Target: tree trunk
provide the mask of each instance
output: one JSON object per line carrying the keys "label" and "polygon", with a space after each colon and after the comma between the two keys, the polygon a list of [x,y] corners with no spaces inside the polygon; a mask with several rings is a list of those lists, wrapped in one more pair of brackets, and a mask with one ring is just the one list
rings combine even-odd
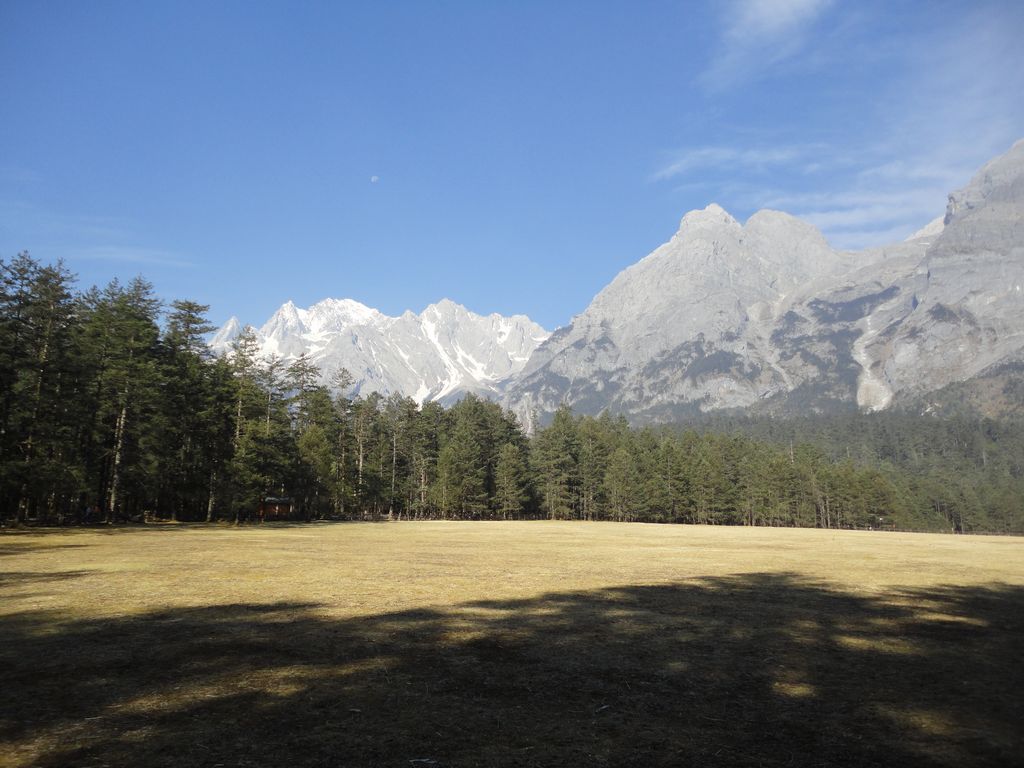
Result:
{"label": "tree trunk", "polygon": [[[48,356],[53,323],[52,316],[53,307],[51,305],[51,315],[48,321],[43,344],[37,361],[36,380],[34,388],[28,434],[25,443],[24,462],[26,477],[30,474],[34,449],[34,441],[43,381]],[[27,521],[29,499],[28,498],[29,488],[27,482],[22,484],[18,508],[18,522],[22,524]]]}
{"label": "tree trunk", "polygon": [[362,502],[363,473],[364,457],[364,439],[361,434],[357,438],[358,449],[357,470],[357,494]]}
{"label": "tree trunk", "polygon": [[426,495],[427,491],[426,472],[425,464],[421,463],[420,472],[420,488],[419,492],[420,506],[420,513],[422,514],[426,508]]}
{"label": "tree trunk", "polygon": [[345,515],[345,463],[346,451],[343,442],[341,454],[341,461],[339,474],[340,478],[340,513],[343,518]]}
{"label": "tree trunk", "polygon": [[213,514],[215,506],[215,494],[216,474],[216,470],[211,470],[209,484],[207,507],[206,514],[206,522],[209,523],[213,521]]}
{"label": "tree trunk", "polygon": [[394,498],[396,479],[396,467],[397,445],[397,433],[393,431],[393,437],[392,441],[393,445],[392,455],[391,482],[388,517],[392,520],[394,505]]}
{"label": "tree trunk", "polygon": [[124,435],[127,417],[127,397],[128,391],[126,387],[123,397],[122,404],[115,428],[115,446],[111,479],[111,486],[108,500],[107,517],[106,523],[112,522],[116,514],[117,505],[119,501],[120,485],[121,480],[120,471],[123,455]]}

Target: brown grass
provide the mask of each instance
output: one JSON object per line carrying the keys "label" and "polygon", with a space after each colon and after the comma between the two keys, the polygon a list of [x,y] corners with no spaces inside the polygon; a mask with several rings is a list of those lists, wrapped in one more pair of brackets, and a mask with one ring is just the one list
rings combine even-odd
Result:
{"label": "brown grass", "polygon": [[230,528],[182,526],[3,533],[0,537],[0,766],[329,766],[1007,765],[1024,763],[1020,725],[1024,720],[1024,539],[800,530],[567,523],[403,523]]}

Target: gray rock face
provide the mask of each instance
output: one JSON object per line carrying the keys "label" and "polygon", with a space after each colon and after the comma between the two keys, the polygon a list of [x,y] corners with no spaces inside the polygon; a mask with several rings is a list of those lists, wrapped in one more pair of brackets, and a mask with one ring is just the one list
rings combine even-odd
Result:
{"label": "gray rock face", "polygon": [[609,409],[640,421],[672,419],[688,412],[737,407],[774,412],[884,408],[900,398],[975,376],[997,363],[1022,357],[1024,339],[1024,140],[985,166],[965,188],[951,195],[945,218],[932,223],[901,244],[859,252],[834,251],[814,227],[778,211],[759,211],[742,226],[717,205],[685,215],[674,238],[616,277],[570,325],[551,334],[506,389],[505,399],[527,423],[535,412],[542,418],[564,403],[589,414]]}
{"label": "gray rock face", "polygon": [[[717,205],[686,214],[672,239],[617,276],[571,324],[550,334],[524,316],[479,316],[446,299],[419,313],[390,317],[354,301],[329,299],[303,310],[288,302],[258,331],[262,353],[290,359],[306,352],[320,365],[327,381],[340,366],[354,374],[357,392],[405,393],[418,401],[450,401],[469,391],[503,400],[530,426],[565,403],[586,414],[609,409],[638,421],[661,421],[712,409],[743,408],[758,412],[797,413],[843,409],[877,410],[1024,360],[1024,143],[987,164],[964,188],[950,195],[946,213],[900,244],[858,252],[834,251],[814,227],[782,212],[760,211],[742,225]],[[233,317],[210,342],[215,351],[225,352],[242,327]]]}
{"label": "gray rock face", "polygon": [[1019,359],[1024,348],[1024,150],[1024,141],[1017,142],[1008,153],[993,160],[980,170],[966,187],[950,195],[942,233],[934,238],[917,270],[912,306],[874,323],[875,334],[866,333],[862,345],[874,377],[897,398],[909,397],[972,378],[995,365]]}
{"label": "gray rock face", "polygon": [[[304,310],[287,301],[257,332],[263,357],[278,356],[289,362],[305,352],[320,366],[325,382],[330,382],[336,371],[344,366],[353,376],[356,393],[405,394],[420,402],[452,398],[469,391],[485,395],[494,395],[503,380],[518,372],[549,333],[523,315],[504,317],[497,314],[482,317],[447,299],[431,305],[418,315],[409,311],[398,317],[391,317],[349,299],[326,299]],[[215,336],[210,344],[215,353],[226,353],[243,328],[234,317]]]}

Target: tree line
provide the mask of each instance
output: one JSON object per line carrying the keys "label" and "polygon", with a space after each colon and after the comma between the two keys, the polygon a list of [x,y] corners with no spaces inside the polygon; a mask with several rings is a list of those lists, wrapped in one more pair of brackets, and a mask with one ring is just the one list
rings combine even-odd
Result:
{"label": "tree line", "polygon": [[[916,468],[907,462],[839,452],[819,440],[785,439],[732,425],[729,429],[631,428],[623,417],[581,417],[564,408],[531,438],[511,412],[470,394],[449,408],[396,395],[356,394],[345,370],[327,385],[309,357],[262,359],[254,331],[247,327],[229,355],[215,357],[207,347],[206,305],[176,300],[165,308],[144,279],[80,291],[63,265],[41,265],[25,253],[0,265],[0,522],[51,524],[156,520],[245,522],[254,519],[268,499],[285,498],[300,519],[508,519],[537,518],[856,528],[906,528],[965,531],[1022,529],[1021,459],[1024,449],[994,428],[972,433],[972,450],[986,451],[982,470],[953,473],[948,462]],[[986,483],[999,489],[995,496],[971,483]],[[898,430],[918,429],[908,420]]]}

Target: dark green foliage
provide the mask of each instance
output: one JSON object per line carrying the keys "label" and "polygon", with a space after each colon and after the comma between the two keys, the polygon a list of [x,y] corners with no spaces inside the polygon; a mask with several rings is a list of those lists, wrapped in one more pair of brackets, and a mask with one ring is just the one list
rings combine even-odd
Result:
{"label": "dark green foliage", "polygon": [[580,451],[578,424],[567,407],[562,407],[556,412],[551,424],[533,437],[531,453],[533,472],[540,498],[541,510],[549,519],[569,519],[582,516],[582,506],[580,496]]}
{"label": "dark green foliage", "polygon": [[804,417],[784,420],[740,417],[710,417],[691,427],[702,435],[732,434],[785,453],[794,450],[796,467],[814,472],[813,485],[821,506],[817,525],[835,525],[837,517],[842,527],[895,527],[903,529],[1009,533],[1024,531],[1024,427],[1017,417],[994,420],[964,409],[942,418],[918,411],[895,410],[878,413]]}
{"label": "dark green foliage", "polygon": [[526,509],[529,501],[529,477],[524,448],[509,441],[503,445],[499,452],[495,472],[495,492],[496,512],[504,519],[512,519],[520,517]]}
{"label": "dark green foliage", "polygon": [[[257,519],[267,498],[285,499],[296,519],[507,519],[527,517],[718,524],[1009,532],[1024,532],[1024,431],[1017,422],[982,419],[962,397],[943,419],[906,411],[781,420],[713,416],[687,428],[631,428],[621,416],[578,417],[564,407],[529,440],[512,414],[471,394],[448,409],[395,395],[351,395],[352,376],[341,370],[326,389],[316,366],[304,355],[290,362],[260,359],[254,330],[245,329],[227,358],[212,359],[203,339],[211,330],[204,305],[176,300],[163,317],[150,285],[140,278],[75,295],[71,277],[61,265],[44,267],[22,253],[0,270],[0,522],[60,524],[151,519],[242,522]],[[1006,397],[1017,371],[974,387]]]}
{"label": "dark green foliage", "polygon": [[76,307],[70,291],[71,276],[60,264],[43,268],[22,252],[10,265],[0,262],[0,351],[0,495],[4,510],[14,512],[20,522],[40,514],[53,517],[67,516],[64,497],[75,486],[79,463],[66,453],[74,439],[74,426],[77,415],[74,394],[81,385],[73,353]]}

